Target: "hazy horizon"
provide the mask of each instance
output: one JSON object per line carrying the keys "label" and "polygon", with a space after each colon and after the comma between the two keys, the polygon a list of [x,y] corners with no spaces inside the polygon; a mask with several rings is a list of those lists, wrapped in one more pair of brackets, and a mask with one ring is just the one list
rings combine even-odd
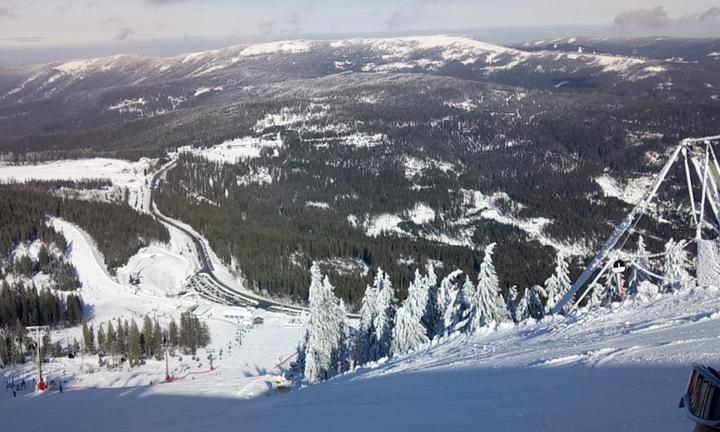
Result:
{"label": "hazy horizon", "polygon": [[674,37],[720,37],[720,9],[716,1],[688,0],[682,3],[666,0],[610,0],[603,2],[568,0],[548,0],[541,3],[530,0],[438,0],[350,0],[340,3],[327,0],[204,0],[129,0],[121,2],[106,0],[0,0],[0,64],[25,64],[128,53],[155,56],[168,56],[187,52],[219,48],[236,44],[289,39],[331,39],[361,36],[385,36],[435,34],[465,34],[493,43],[507,44],[530,40],[576,36],[623,37],[669,36]]}

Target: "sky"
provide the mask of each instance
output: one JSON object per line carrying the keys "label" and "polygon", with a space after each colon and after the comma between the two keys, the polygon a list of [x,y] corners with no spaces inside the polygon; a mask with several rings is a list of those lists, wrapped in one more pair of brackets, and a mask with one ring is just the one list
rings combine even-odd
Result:
{"label": "sky", "polygon": [[134,52],[159,55],[255,40],[288,39],[303,37],[330,37],[337,35],[457,32],[485,29],[489,39],[513,38],[518,39],[540,37],[545,33],[574,32],[563,36],[590,34],[623,35],[720,36],[720,0],[369,0],[19,0],[0,0],[0,57],[0,63],[18,61],[34,52],[57,56],[95,53]]}

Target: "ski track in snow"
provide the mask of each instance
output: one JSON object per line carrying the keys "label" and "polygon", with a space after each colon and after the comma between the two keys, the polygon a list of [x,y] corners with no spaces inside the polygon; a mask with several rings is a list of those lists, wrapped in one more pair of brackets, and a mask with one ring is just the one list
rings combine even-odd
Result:
{"label": "ski track in snow", "polygon": [[[177,431],[219,431],[242,426],[243,430],[299,431],[336,430],[358,431],[377,430],[478,430],[511,431],[530,426],[536,431],[583,430],[595,431],[626,430],[676,431],[692,429],[682,410],[677,408],[692,363],[717,364],[720,360],[720,306],[716,301],[720,288],[699,288],[661,296],[648,301],[632,301],[568,318],[549,317],[540,322],[530,321],[518,326],[505,325],[470,336],[460,335],[433,342],[427,349],[358,369],[319,385],[304,387],[287,394],[268,394],[267,374],[271,358],[264,351],[273,348],[286,332],[282,324],[255,332],[253,344],[260,361],[228,365],[244,369],[244,378],[224,365],[213,374],[196,374],[193,380],[147,387],[139,383],[149,377],[139,372],[118,373],[114,381],[97,389],[77,388],[60,395],[56,393],[0,400],[0,410],[8,415],[10,430],[45,430],[45,418],[24,415],[31,409],[52,410],[54,426],[62,430],[74,428],[80,415],[87,429],[151,431],[159,428]],[[90,375],[82,379],[104,382]],[[175,365],[183,373],[188,365]]]}

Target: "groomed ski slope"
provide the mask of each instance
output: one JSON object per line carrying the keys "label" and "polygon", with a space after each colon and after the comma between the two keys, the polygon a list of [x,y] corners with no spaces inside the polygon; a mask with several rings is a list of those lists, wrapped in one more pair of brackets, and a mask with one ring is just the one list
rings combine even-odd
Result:
{"label": "groomed ski slope", "polygon": [[196,380],[197,392],[172,393],[173,384],[115,389],[87,389],[0,400],[4,430],[44,431],[48,430],[154,431],[219,431],[223,430],[262,431],[450,431],[454,430],[501,431],[531,430],[536,431],[690,431],[692,426],[678,406],[692,362],[720,365],[720,309],[717,288],[689,290],[643,302],[629,302],[613,309],[602,309],[574,319],[549,318],[542,322],[441,341],[428,349],[372,367],[361,369],[318,385],[250,400],[215,396],[200,375]]}

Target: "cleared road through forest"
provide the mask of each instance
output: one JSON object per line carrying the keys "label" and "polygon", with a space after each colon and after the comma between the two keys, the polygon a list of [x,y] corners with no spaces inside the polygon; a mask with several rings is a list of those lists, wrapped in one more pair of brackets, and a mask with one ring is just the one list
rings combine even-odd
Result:
{"label": "cleared road through forest", "polygon": [[194,243],[200,265],[200,269],[197,273],[201,273],[206,275],[223,291],[250,305],[264,309],[282,312],[287,312],[297,314],[307,311],[307,308],[286,304],[270,299],[240,291],[229,286],[221,281],[214,273],[214,268],[207,252],[205,243],[202,238],[192,231],[185,228],[182,223],[162,214],[158,209],[154,201],[154,192],[158,185],[162,175],[175,166],[176,162],[174,161],[167,164],[153,175],[150,186],[150,210],[152,214],[162,221],[185,233]]}

